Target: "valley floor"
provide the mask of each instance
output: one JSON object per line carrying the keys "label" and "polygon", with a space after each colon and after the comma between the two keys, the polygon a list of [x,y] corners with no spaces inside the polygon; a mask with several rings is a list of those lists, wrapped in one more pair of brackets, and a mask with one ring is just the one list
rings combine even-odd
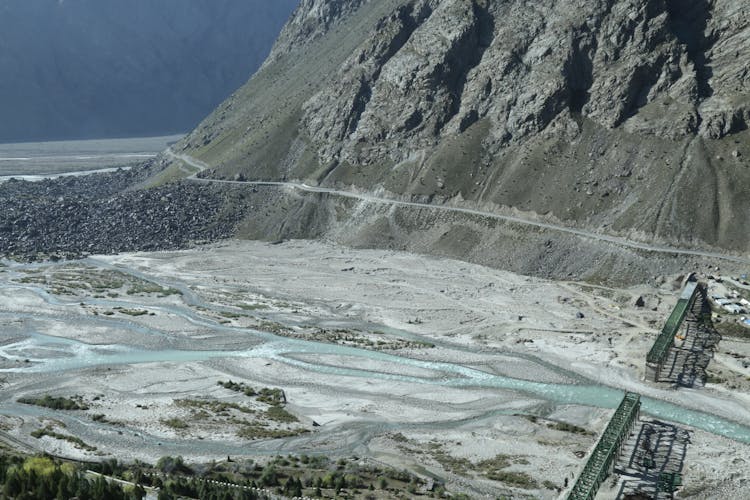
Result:
{"label": "valley floor", "polygon": [[[234,456],[269,457],[279,454],[320,454],[383,463],[444,481],[449,488],[478,498],[499,496],[557,498],[567,484],[571,485],[625,390],[643,394],[643,423],[666,422],[690,437],[680,464],[687,493],[699,499],[711,491],[725,491],[727,499],[750,486],[750,370],[736,360],[750,355],[750,345],[740,339],[724,338],[708,370],[722,370],[721,382],[691,389],[643,382],[645,355],[679,295],[678,277],[661,280],[663,285],[618,289],[526,277],[463,262],[391,251],[351,249],[318,242],[290,241],[275,245],[259,242],[231,241],[186,251],[125,254],[50,264],[0,263],[0,317],[5,333],[0,340],[0,438],[14,445],[82,459],[118,458],[153,462],[165,454],[206,461]],[[54,409],[47,395],[75,403],[77,410]],[[601,497],[615,497],[623,484],[605,487]],[[640,296],[646,305],[634,306]]]}
{"label": "valley floor", "polygon": [[32,180],[72,173],[79,173],[118,168],[124,165],[132,165],[154,157],[166,147],[180,139],[182,135],[170,135],[157,137],[63,141],[12,143],[0,144],[0,182],[11,177]]}

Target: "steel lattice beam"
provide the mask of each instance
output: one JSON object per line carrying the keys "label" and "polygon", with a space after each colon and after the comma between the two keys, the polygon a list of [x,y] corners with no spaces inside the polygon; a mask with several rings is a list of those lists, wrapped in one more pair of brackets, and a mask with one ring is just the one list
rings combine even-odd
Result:
{"label": "steel lattice beam", "polygon": [[596,446],[569,495],[567,500],[593,500],[600,485],[612,470],[615,461],[621,450],[623,444],[629,435],[633,425],[639,414],[640,406],[640,395],[633,393],[627,392]]}

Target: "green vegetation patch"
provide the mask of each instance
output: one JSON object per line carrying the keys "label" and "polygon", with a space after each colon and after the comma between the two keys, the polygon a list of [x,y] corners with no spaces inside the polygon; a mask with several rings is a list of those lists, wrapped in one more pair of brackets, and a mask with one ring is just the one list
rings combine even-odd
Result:
{"label": "green vegetation patch", "polygon": [[246,406],[244,406],[236,403],[213,400],[195,400],[181,399],[179,400],[175,400],[175,404],[180,407],[187,408],[206,410],[222,416],[228,416],[231,409],[244,413],[251,414],[256,411]]}
{"label": "green vegetation patch", "polygon": [[426,444],[426,451],[420,444],[406,438],[403,434],[396,433],[389,436],[399,443],[398,447],[405,453],[420,455],[428,455],[438,463],[444,469],[449,472],[467,477],[474,477],[479,476],[506,484],[512,487],[527,489],[535,489],[539,487],[538,483],[527,473],[519,471],[507,471],[509,467],[516,465],[531,465],[525,457],[499,454],[494,457],[480,461],[475,463],[466,458],[453,456],[445,449],[444,444],[434,441]]}
{"label": "green vegetation patch", "polygon": [[547,489],[550,490],[557,490],[558,486],[554,483],[548,480],[544,480],[542,483],[542,486]]}
{"label": "green vegetation patch", "polygon": [[494,457],[490,459],[486,459],[477,463],[479,467],[486,470],[501,469],[506,468],[510,466],[512,462],[510,456],[501,454]]}
{"label": "green vegetation patch", "polygon": [[280,336],[324,343],[357,347],[376,351],[410,349],[427,349],[436,347],[432,342],[412,340],[386,334],[381,331],[363,331],[355,329],[338,328],[334,329],[320,328],[309,326],[296,330],[279,323],[264,320],[259,322],[256,328]]}
{"label": "green vegetation patch", "polygon": [[[357,457],[334,460],[325,456],[276,456],[260,464],[251,460],[213,461],[209,464],[191,466],[180,457],[162,456],[154,466],[138,461],[126,463],[111,459],[96,463],[63,462],[47,456],[31,457],[2,454],[0,458],[0,498],[77,498],[93,500],[120,500],[142,498],[146,494],[145,487],[159,490],[159,498],[212,499],[263,498],[267,496],[248,491],[249,488],[264,488],[271,494],[286,497],[345,498],[361,500],[378,499],[387,500],[405,498],[469,498],[461,495],[447,495],[443,485],[437,481],[429,491],[426,480],[407,471],[370,463]],[[124,486],[116,480],[133,483]],[[101,475],[94,477],[86,470]]]}
{"label": "green vegetation patch", "polygon": [[166,297],[172,295],[183,295],[179,290],[169,287],[163,287],[155,283],[129,275],[123,272],[86,266],[77,266],[71,265],[58,268],[27,271],[27,275],[17,281],[24,284],[43,285],[56,295],[86,295],[101,298],[107,297],[114,298],[119,296],[119,291],[126,287],[126,293],[130,295],[150,295],[155,294],[161,297]]}
{"label": "green vegetation patch", "polygon": [[271,405],[280,405],[286,403],[286,397],[284,391],[280,389],[276,388],[272,389],[268,388],[263,388],[259,391],[256,399],[261,402]]}
{"label": "green vegetation patch", "polygon": [[267,309],[270,307],[268,305],[260,303],[257,303],[253,304],[238,304],[237,307],[244,310],[249,311],[262,310]]}
{"label": "green vegetation patch", "polygon": [[97,450],[97,448],[87,444],[77,437],[56,432],[52,427],[48,426],[32,432],[31,436],[37,439],[39,439],[45,436],[51,437],[55,439],[62,440],[72,443],[78,448],[84,450],[93,452]]}
{"label": "green vegetation patch", "polygon": [[33,405],[58,410],[88,410],[89,406],[79,397],[74,398],[74,399],[62,397],[53,397],[49,395],[46,395],[40,398],[20,398],[17,400],[19,403]]}
{"label": "green vegetation patch", "polygon": [[[201,470],[200,476],[179,457],[162,457],[155,467],[162,474],[150,484],[161,489],[160,495],[171,498],[256,498],[253,496],[244,496],[236,487],[262,488],[283,497],[345,498],[363,500],[426,497],[445,498],[445,489],[438,483],[431,491],[427,491],[425,480],[407,472],[377,465],[370,465],[355,457],[335,461],[325,456],[290,455],[271,458],[266,464],[254,463],[250,460],[233,462],[216,462],[195,468]],[[104,464],[105,468],[117,470],[121,476],[130,476],[131,470],[121,471],[123,466]],[[155,478],[150,473],[143,478]],[[225,486],[225,482],[233,486]]]}
{"label": "green vegetation patch", "polygon": [[167,297],[173,295],[182,295],[182,292],[176,289],[169,287],[163,287],[157,284],[145,281],[138,281],[129,287],[126,293],[129,295],[144,295],[155,294],[161,297]]}
{"label": "green vegetation patch", "polygon": [[243,393],[247,396],[251,397],[257,394],[255,390],[251,387],[246,384],[234,382],[230,380],[225,382],[223,381],[218,381],[216,384],[230,390]]}
{"label": "green vegetation patch", "polygon": [[257,329],[276,335],[288,337],[296,338],[295,332],[291,329],[280,323],[271,321],[264,320],[258,325]]}
{"label": "green vegetation patch", "polygon": [[123,314],[135,317],[142,316],[149,314],[150,313],[146,310],[138,309],[118,309],[118,313],[119,312]]}
{"label": "green vegetation patch", "polygon": [[547,424],[548,428],[560,431],[567,432],[584,435],[594,435],[594,433],[589,431],[585,428],[564,422],[556,422]]}
{"label": "green vegetation patch", "polygon": [[189,428],[189,426],[184,420],[177,418],[170,418],[161,420],[161,423],[166,426],[176,430],[183,430]]}
{"label": "green vegetation patch", "polygon": [[502,482],[511,486],[526,489],[535,489],[539,488],[538,483],[529,475],[523,472],[509,471],[501,470],[499,471],[493,471],[485,473],[485,476],[489,479],[496,481]]}
{"label": "green vegetation patch", "polygon": [[291,429],[272,429],[258,423],[246,422],[245,425],[242,425],[237,432],[237,436],[241,438],[250,440],[263,439],[278,439],[298,436],[310,432],[308,429],[301,428]]}
{"label": "green vegetation patch", "polygon": [[274,421],[284,423],[294,423],[299,422],[298,418],[290,413],[280,406],[271,406],[266,410],[265,415],[267,419]]}
{"label": "green vegetation patch", "polygon": [[32,472],[37,475],[45,477],[55,473],[58,467],[63,474],[72,474],[75,470],[75,465],[68,463],[59,464],[49,457],[29,457],[23,464],[22,469],[26,472],[30,473]]}
{"label": "green vegetation patch", "polygon": [[468,476],[470,471],[474,470],[475,466],[471,461],[466,458],[453,456],[446,452],[442,444],[436,443],[428,443],[428,448],[433,459],[439,463],[445,470],[461,475]]}
{"label": "green vegetation patch", "polygon": [[278,388],[262,388],[258,390],[242,382],[234,382],[230,380],[228,381],[218,381],[217,385],[233,391],[242,393],[246,396],[253,397],[260,402],[271,405],[281,405],[286,403],[286,397],[284,391]]}
{"label": "green vegetation patch", "polygon": [[3,454],[0,457],[0,497],[21,499],[84,498],[95,500],[121,500],[137,498],[133,496],[126,496],[120,484],[108,481],[100,476],[92,480],[83,473],[85,469],[84,465],[64,462],[47,457],[26,457]]}
{"label": "green vegetation patch", "polygon": [[[178,406],[189,408],[193,411],[193,418],[197,420],[206,420],[210,418],[223,417],[225,422],[239,427],[236,435],[245,439],[272,439],[296,436],[311,431],[301,427],[291,428],[287,425],[300,422],[297,417],[284,408],[286,401],[286,396],[283,390],[279,388],[255,388],[245,383],[230,380],[226,381],[218,381],[217,385],[253,399],[260,405],[254,409],[241,404],[212,400],[175,400]],[[241,415],[232,414],[231,410],[235,410],[241,413],[254,415],[254,421],[245,420]]]}

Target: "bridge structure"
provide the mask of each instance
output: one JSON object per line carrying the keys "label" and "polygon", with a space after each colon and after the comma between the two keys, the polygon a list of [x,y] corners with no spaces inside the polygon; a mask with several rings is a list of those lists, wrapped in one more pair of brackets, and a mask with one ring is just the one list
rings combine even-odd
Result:
{"label": "bridge structure", "polygon": [[569,500],[594,500],[601,484],[613,470],[615,463],[632,431],[635,424],[640,414],[640,394],[626,392],[624,397],[595,447],[567,498]]}
{"label": "bridge structure", "polygon": [[674,344],[674,339],[678,334],[685,319],[695,303],[699,290],[699,286],[698,282],[692,281],[688,281],[683,290],[678,301],[656,340],[647,355],[646,360],[646,378],[655,382],[659,382],[659,376],[668,357],[670,349]]}

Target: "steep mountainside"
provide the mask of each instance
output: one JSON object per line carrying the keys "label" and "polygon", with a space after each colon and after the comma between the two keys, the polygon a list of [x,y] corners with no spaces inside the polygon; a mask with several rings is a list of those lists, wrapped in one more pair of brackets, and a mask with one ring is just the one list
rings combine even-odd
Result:
{"label": "steep mountainside", "polygon": [[77,138],[139,136],[183,132],[190,129],[255,71],[267,55],[282,25],[299,0],[127,0],[0,0],[0,107],[3,119],[0,123],[0,142]]}
{"label": "steep mountainside", "polygon": [[496,211],[519,210],[530,216],[645,240],[747,252],[750,242],[750,65],[750,5],[732,0],[303,0],[262,69],[178,146],[216,168],[209,175],[228,178],[241,174],[250,179],[286,179],[483,208]]}

